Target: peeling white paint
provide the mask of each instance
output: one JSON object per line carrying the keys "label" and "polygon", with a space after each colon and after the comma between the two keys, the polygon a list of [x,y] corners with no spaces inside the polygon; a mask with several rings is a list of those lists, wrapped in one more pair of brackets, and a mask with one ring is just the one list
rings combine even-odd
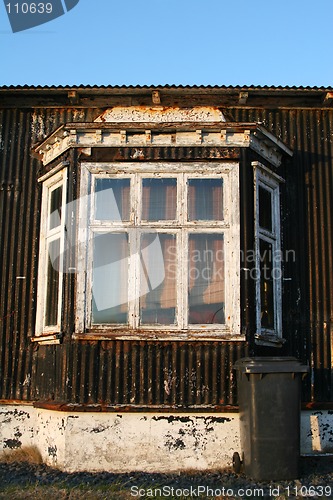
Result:
{"label": "peeling white paint", "polygon": [[83,121],[85,117],[85,113],[83,109],[74,109],[72,112],[72,121],[74,122],[79,121]]}
{"label": "peeling white paint", "polygon": [[164,389],[166,394],[169,395],[170,395],[170,390],[169,385],[167,380],[165,380],[164,383]]}
{"label": "peeling white paint", "polygon": [[[88,467],[92,470],[111,470],[115,472],[134,471],[160,472],[175,471],[186,469],[196,469],[219,468],[230,464],[233,451],[238,448],[238,420],[233,413],[223,417],[223,423],[216,417],[209,415],[189,415],[141,414],[127,413],[122,415],[108,414],[99,414],[81,415],[79,420],[71,419],[67,420],[66,433],[71,439],[71,450],[66,461],[65,468],[69,470],[84,470]],[[73,456],[80,458],[73,465]]]}
{"label": "peeling white paint", "polygon": [[333,411],[306,411],[302,412],[301,425],[301,440],[303,451],[303,453],[333,453]]}
{"label": "peeling white paint", "polygon": [[37,446],[46,464],[69,471],[99,471],[106,470],[115,472],[136,471],[159,472],[177,471],[187,469],[213,469],[230,466],[233,452],[239,448],[238,415],[233,413],[221,415],[203,414],[187,414],[121,413],[81,413],[59,412],[30,408],[8,406],[0,406],[0,449],[6,449],[6,442],[14,439],[18,431],[22,436],[20,440],[22,446]]}
{"label": "peeling white paint", "polygon": [[24,381],[22,385],[25,386],[30,386],[31,382],[31,374],[27,374]]}
{"label": "peeling white paint", "polygon": [[214,107],[203,106],[199,106],[188,108],[169,107],[157,106],[152,107],[144,106],[131,106],[127,107],[117,106],[104,111],[102,115],[95,119],[95,122],[151,122],[155,123],[176,122],[226,122],[225,118],[222,112],[218,109]]}
{"label": "peeling white paint", "polygon": [[[238,413],[167,414],[155,413],[85,413],[61,412],[37,409],[29,406],[2,405],[0,409],[0,451],[16,447],[35,446],[41,454],[44,462],[48,465],[72,472],[77,471],[98,471],[125,472],[134,471],[157,472],[174,472],[188,470],[222,469],[231,466],[233,451],[241,451]],[[333,451],[332,441],[333,413],[328,411],[304,411],[301,417],[301,453],[325,453]]]}
{"label": "peeling white paint", "polygon": [[33,112],[32,116],[32,120],[31,129],[32,135],[37,141],[45,138],[47,134],[46,135],[45,128],[45,120],[43,116],[37,112]]}

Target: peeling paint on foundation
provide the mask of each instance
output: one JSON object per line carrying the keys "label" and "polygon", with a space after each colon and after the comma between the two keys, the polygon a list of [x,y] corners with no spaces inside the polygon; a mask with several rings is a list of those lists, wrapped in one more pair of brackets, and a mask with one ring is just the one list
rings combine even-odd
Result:
{"label": "peeling paint on foundation", "polygon": [[[78,414],[33,408],[24,411],[19,407],[14,410],[10,407],[0,406],[0,450],[14,449],[26,446],[34,446],[39,450],[45,463],[70,472],[79,471],[109,471],[117,473],[133,471],[158,472],[176,472],[190,469],[195,470],[217,469],[231,466],[233,452],[241,450],[239,431],[239,413],[228,413],[215,415],[206,413],[170,414],[138,413],[128,412],[120,414],[110,412],[94,413],[85,412]],[[301,453],[324,453],[333,451],[333,412],[323,411],[303,411],[301,421]]]}
{"label": "peeling paint on foundation", "polygon": [[22,442],[17,439],[5,439],[4,442],[4,448],[15,449],[19,448],[22,446]]}
{"label": "peeling paint on foundation", "polygon": [[[155,416],[151,419],[156,421],[163,420],[167,420],[169,424],[170,423],[175,422],[181,422],[183,423],[188,422],[192,422],[193,420],[189,417],[171,415],[172,416]],[[206,423],[206,421],[212,423],[219,423],[230,422],[231,420],[230,418],[222,417],[197,417],[193,417],[198,420],[203,419]]]}
{"label": "peeling paint on foundation", "polygon": [[168,440],[165,444],[166,447],[170,450],[182,450],[186,448],[184,441],[179,438],[173,440],[171,436],[170,435],[170,440]]}
{"label": "peeling paint on foundation", "polygon": [[22,410],[18,410],[16,409],[14,410],[10,410],[0,411],[0,416],[3,415],[13,416],[15,419],[16,420],[22,420],[26,418],[30,418],[30,414],[27,412]]}
{"label": "peeling paint on foundation", "polygon": [[154,472],[158,471],[163,472],[191,469],[205,469],[230,465],[232,454],[239,444],[237,414],[231,414],[224,418],[193,414],[181,415],[177,414],[129,413],[120,414],[108,413],[74,413],[30,408],[35,418],[34,426],[20,426],[17,421],[9,424],[12,430],[8,429],[9,435],[4,436],[5,439],[13,439],[18,431],[24,435],[20,441],[37,447],[46,464],[70,471],[97,471],[106,470],[116,472],[139,471]]}
{"label": "peeling paint on foundation", "polygon": [[49,446],[48,449],[48,455],[51,457],[56,458],[57,456],[57,447],[55,446]]}
{"label": "peeling paint on foundation", "polygon": [[333,453],[333,411],[315,411],[313,412],[303,412],[301,422],[301,435],[303,434],[304,438],[303,443],[304,443],[303,450],[304,453]]}
{"label": "peeling paint on foundation", "polygon": [[179,422],[183,423],[192,421],[191,420],[190,417],[178,416],[171,415],[169,416],[162,416],[152,417],[152,420],[157,421],[165,420],[169,423],[175,422]]}
{"label": "peeling paint on foundation", "polygon": [[110,428],[109,426],[104,426],[100,425],[100,426],[94,428],[88,431],[91,433],[99,433],[104,432]]}

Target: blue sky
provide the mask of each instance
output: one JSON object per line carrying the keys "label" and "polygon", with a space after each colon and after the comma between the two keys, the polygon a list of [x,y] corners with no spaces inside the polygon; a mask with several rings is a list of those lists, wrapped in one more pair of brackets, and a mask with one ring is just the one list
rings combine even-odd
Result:
{"label": "blue sky", "polygon": [[272,1],[264,0],[129,0],[82,0],[67,14],[36,28],[12,34],[4,3],[0,1],[0,85],[78,85],[82,84],[111,85],[162,85],[166,84],[199,85],[268,85],[333,86],[333,0],[328,0],[287,0]]}

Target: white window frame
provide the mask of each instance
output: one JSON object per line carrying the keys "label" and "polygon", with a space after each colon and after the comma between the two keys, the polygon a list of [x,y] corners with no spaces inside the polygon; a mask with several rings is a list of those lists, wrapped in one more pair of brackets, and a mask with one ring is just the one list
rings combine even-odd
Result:
{"label": "white window frame", "polygon": [[[81,166],[81,177],[79,206],[78,241],[78,276],[76,302],[76,334],[96,333],[115,335],[119,338],[141,338],[146,334],[151,334],[156,338],[160,338],[167,331],[167,339],[188,337],[189,334],[199,338],[220,338],[224,337],[240,339],[240,238],[239,205],[239,164],[235,162],[217,163],[171,163],[149,162],[142,164],[128,162],[124,163],[97,163],[83,162]],[[226,322],[222,325],[186,325],[187,313],[187,293],[179,293],[177,325],[139,325],[139,300],[130,305],[129,316],[134,318],[129,326],[109,324],[105,325],[91,324],[91,266],[89,262],[92,251],[91,244],[93,232],[108,232],[117,226],[117,232],[126,231],[130,234],[133,226],[134,248],[138,248],[140,235],[145,232],[175,233],[180,240],[178,245],[178,280],[182,290],[187,290],[186,267],[179,265],[180,261],[187,262],[187,246],[185,242],[189,233],[224,233],[225,273],[225,310]],[[135,182],[134,201],[134,212],[129,223],[96,221],[92,221],[92,213],[94,205],[94,195],[92,191],[93,176],[126,178],[131,177]],[[141,183],[138,179],[155,177],[177,177],[177,221],[141,221],[138,211],[138,201],[141,197]],[[223,178],[223,209],[224,221],[213,221],[187,222],[187,200],[182,198],[187,177],[194,178]],[[129,271],[129,286],[134,287],[134,293],[138,294],[139,281],[138,276],[133,276]]]}
{"label": "white window frame", "polygon": [[[281,226],[280,203],[280,184],[285,181],[279,176],[265,166],[255,161],[253,164],[254,170],[255,198],[255,245],[256,267],[256,337],[259,341],[271,340],[274,344],[274,340],[282,339],[282,280],[281,257]],[[261,283],[260,272],[260,239],[272,244],[273,256],[280,256],[272,260],[273,269],[275,270],[273,278],[273,296],[274,318],[274,329],[263,328],[261,324],[261,292],[260,287]],[[260,227],[259,222],[259,187],[262,187],[271,193],[272,205],[272,231],[268,231]]]}
{"label": "white window frame", "polygon": [[[66,203],[67,183],[67,167],[59,169],[58,165],[45,176],[39,179],[42,184],[42,199],[39,256],[38,275],[37,303],[36,326],[36,335],[39,336],[47,334],[60,333],[61,329],[62,302],[63,292],[63,260],[65,240]],[[45,319],[47,295],[48,261],[48,247],[49,243],[58,238],[60,239],[59,283],[58,294],[58,301],[57,320],[56,325],[49,326],[45,324]],[[50,231],[48,227],[51,193],[62,185],[62,197],[61,204],[62,208],[60,225]]]}

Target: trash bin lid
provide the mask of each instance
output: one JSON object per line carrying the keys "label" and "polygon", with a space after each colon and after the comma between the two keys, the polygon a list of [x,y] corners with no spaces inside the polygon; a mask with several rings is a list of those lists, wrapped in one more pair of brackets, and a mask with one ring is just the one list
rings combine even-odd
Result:
{"label": "trash bin lid", "polygon": [[300,361],[293,357],[277,357],[250,357],[239,359],[234,365],[234,369],[241,371],[243,373],[305,373],[309,371],[309,367],[305,365],[302,365]]}

